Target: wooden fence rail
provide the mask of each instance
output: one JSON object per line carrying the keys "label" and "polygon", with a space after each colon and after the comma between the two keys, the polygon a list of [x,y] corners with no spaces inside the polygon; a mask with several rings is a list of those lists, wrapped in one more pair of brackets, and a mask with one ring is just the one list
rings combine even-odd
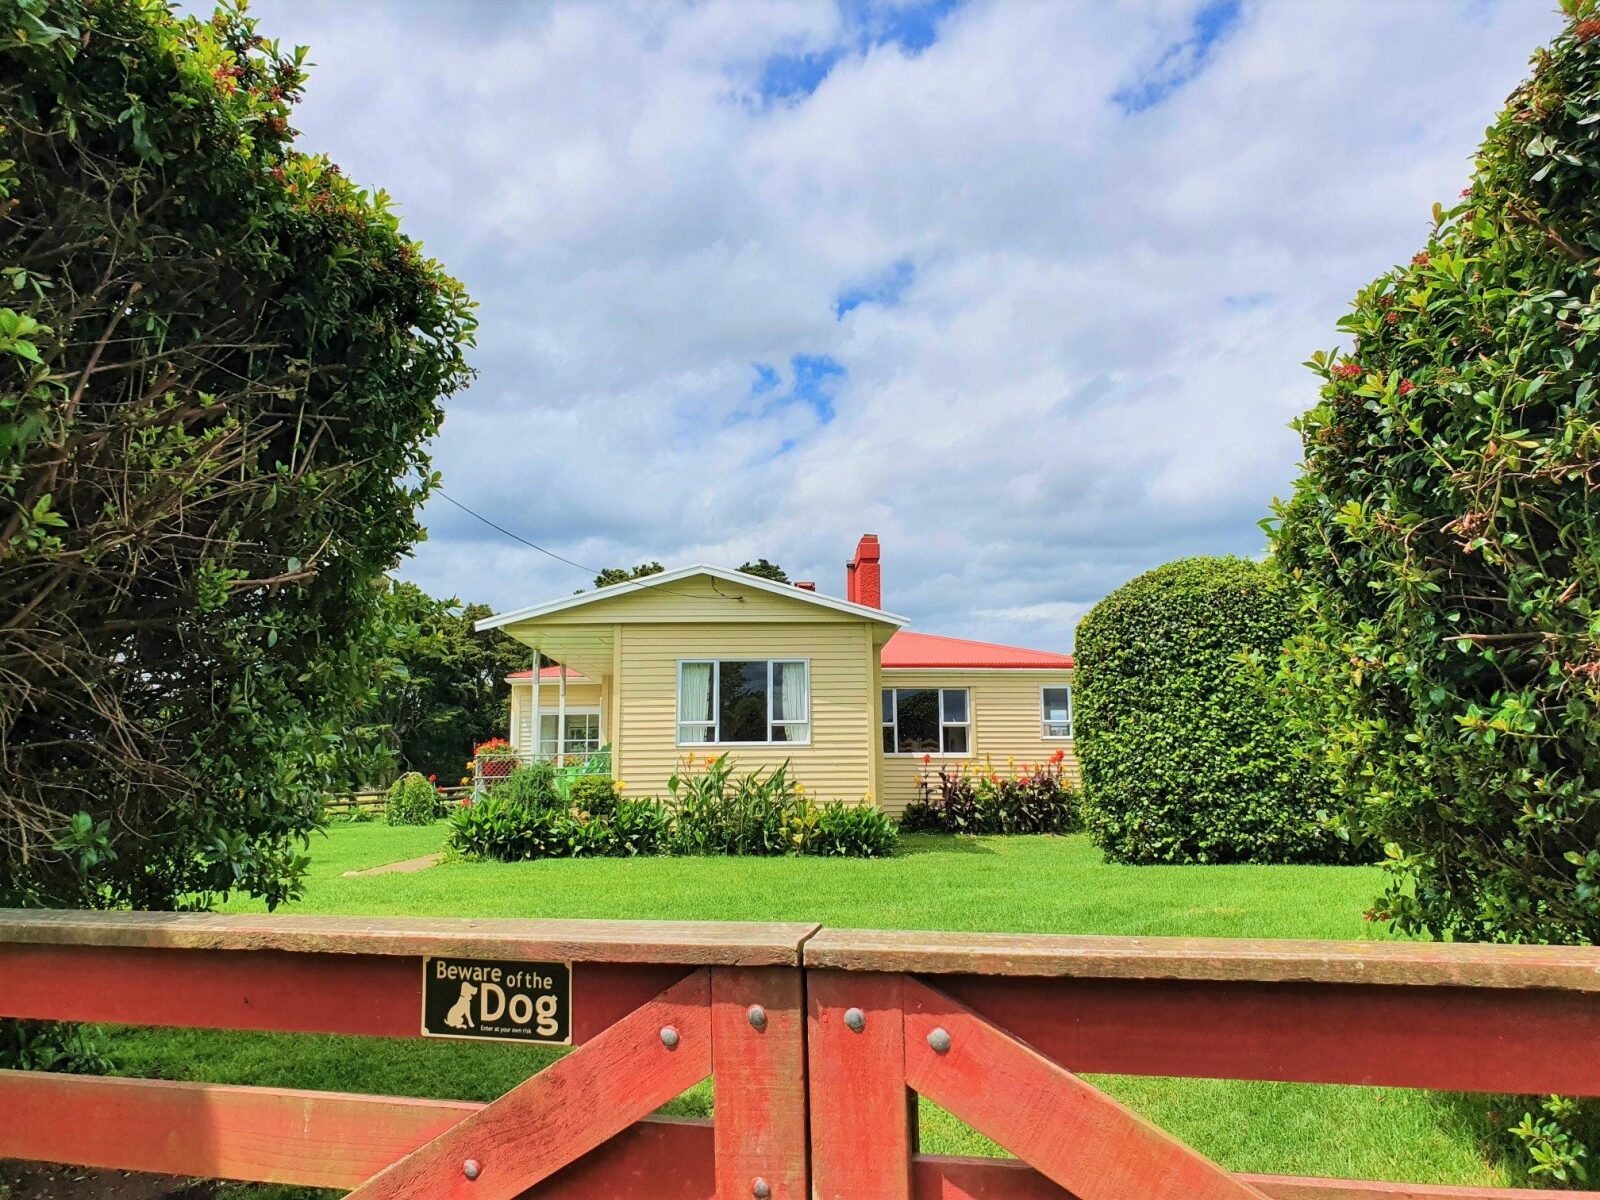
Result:
{"label": "wooden fence rail", "polygon": [[[1086,1082],[1083,1072],[1377,1085],[1463,1091],[1600,1095],[1600,950],[1582,948],[968,935],[826,930],[810,925],[268,917],[198,914],[0,912],[0,1017],[419,1038],[462,969],[530,967],[571,974],[558,1019],[573,1051],[489,1105],[263,1088],[0,1071],[0,1157],[348,1189],[360,1200],[408,1196],[673,1200],[1136,1200],[1460,1200],[1550,1193],[1230,1174]],[[977,1160],[919,1153],[914,1096],[927,1096],[1016,1156]],[[650,1114],[709,1075],[713,1079],[714,1121],[663,1120]]]}

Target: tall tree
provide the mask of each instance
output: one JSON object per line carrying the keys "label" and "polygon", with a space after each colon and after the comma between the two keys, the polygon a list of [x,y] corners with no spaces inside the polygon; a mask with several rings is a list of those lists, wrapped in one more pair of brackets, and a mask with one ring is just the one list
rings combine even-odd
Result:
{"label": "tall tree", "polygon": [[780,583],[790,583],[789,577],[781,567],[769,561],[763,557],[754,562],[747,561],[738,568],[740,572]]}
{"label": "tall tree", "polygon": [[304,80],[304,48],[285,53],[233,8],[201,21],[140,0],[0,0],[0,258],[6,283],[0,310],[0,903],[191,906],[239,888],[276,904],[294,892],[321,791],[355,773],[347,730],[371,717],[379,578],[421,535],[414,511],[435,481],[423,446],[441,423],[441,400],[464,384],[474,321],[463,289],[401,232],[386,195],[352,185],[327,158],[298,151],[289,119]]}
{"label": "tall tree", "polygon": [[500,630],[475,631],[474,621],[491,613],[487,605],[462,606],[457,599],[435,599],[413,584],[401,582],[386,586],[383,603],[388,649],[380,668],[381,700],[374,713],[373,733],[393,757],[395,767],[452,782],[476,743],[506,731],[508,720],[509,674],[529,667],[529,651]]}
{"label": "tall tree", "polygon": [[604,587],[646,577],[663,572],[664,568],[660,562],[653,561],[639,564],[631,568],[609,567],[601,570],[594,578],[594,587]]}
{"label": "tall tree", "polygon": [[1342,783],[1350,826],[1386,848],[1392,883],[1376,909],[1406,931],[1479,940],[1600,943],[1600,505],[1600,292],[1600,23],[1593,0],[1573,0],[1566,26],[1486,134],[1469,188],[1451,208],[1435,207],[1433,233],[1422,251],[1363,290],[1341,326],[1354,340],[1350,352],[1315,355],[1322,399],[1301,419],[1305,466],[1276,533],[1276,551],[1301,588],[1306,632],[1296,641],[1288,673]]}

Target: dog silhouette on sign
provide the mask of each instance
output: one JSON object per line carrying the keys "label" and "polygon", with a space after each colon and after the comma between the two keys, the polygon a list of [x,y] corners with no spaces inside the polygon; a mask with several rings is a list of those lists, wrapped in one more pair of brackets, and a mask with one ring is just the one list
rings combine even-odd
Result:
{"label": "dog silhouette on sign", "polygon": [[445,1023],[449,1028],[462,1029],[475,1027],[471,1014],[471,1003],[479,989],[471,983],[462,982],[460,996],[445,1016]]}

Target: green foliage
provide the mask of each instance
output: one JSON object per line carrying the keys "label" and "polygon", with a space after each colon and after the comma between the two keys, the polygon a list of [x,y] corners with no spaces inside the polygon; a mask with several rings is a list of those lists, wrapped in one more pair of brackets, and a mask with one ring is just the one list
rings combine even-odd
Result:
{"label": "green foliage", "polygon": [[378,669],[381,695],[369,718],[373,733],[404,769],[434,775],[444,782],[459,777],[461,764],[476,744],[507,728],[509,717],[509,674],[529,668],[529,651],[500,630],[475,631],[474,623],[491,612],[485,605],[462,605],[457,599],[435,599],[411,583],[394,582],[383,588],[380,607],[386,641]]}
{"label": "green foliage", "polygon": [[572,781],[570,802],[559,797],[552,772],[548,786],[534,783],[539,767],[521,767],[482,798],[452,811],[450,845],[460,857],[513,861],[544,858],[656,855],[795,855],[881,857],[892,853],[899,833],[894,822],[873,806],[832,803],[818,807],[791,778],[787,764],[738,775],[729,756],[706,759],[703,772],[686,765],[669,780],[670,799],[622,799],[612,781],[599,776],[580,776]]}
{"label": "green foliage", "polygon": [[295,894],[323,793],[373,777],[380,764],[369,742],[350,735],[370,720],[382,636],[378,580],[421,535],[414,512],[435,482],[424,447],[441,422],[441,399],[463,386],[474,322],[463,290],[402,233],[385,194],[351,184],[328,159],[296,150],[290,118],[304,81],[305,49],[283,50],[233,8],[201,21],[140,0],[0,0],[0,465],[0,904],[198,906],[239,890],[276,904]]}
{"label": "green foliage", "polygon": [[493,784],[489,795],[502,805],[514,809],[532,812],[553,810],[566,807],[557,786],[556,769],[548,761],[515,767],[503,780]]}
{"label": "green foliage", "polygon": [[1600,510],[1594,499],[1600,478],[1600,223],[1600,29],[1592,0],[1568,5],[1571,25],[1534,59],[1534,76],[1517,89],[1480,147],[1471,186],[1451,208],[1437,207],[1426,249],[1364,289],[1340,327],[1353,338],[1350,353],[1317,353],[1309,364],[1322,379],[1320,401],[1298,421],[1306,460],[1292,497],[1277,510],[1276,553],[1302,593],[1304,633],[1293,642],[1285,670],[1306,725],[1322,734],[1349,830],[1385,849],[1391,882],[1374,909],[1403,932],[1475,940],[1595,943],[1600,937]]}
{"label": "green foliage", "polygon": [[869,804],[847,804],[841,801],[834,801],[822,807],[803,847],[803,854],[825,857],[880,858],[894,854],[898,839],[898,830],[895,822],[880,809]]}
{"label": "green foliage", "polygon": [[569,788],[569,798],[574,809],[596,816],[604,816],[614,811],[619,798],[616,782],[606,775],[580,775],[571,781]]}
{"label": "green foliage", "polygon": [[786,572],[779,565],[770,562],[763,557],[754,562],[746,562],[737,569],[742,573],[759,577],[778,583],[789,583],[790,579]]}
{"label": "green foliage", "polygon": [[660,562],[653,561],[636,565],[631,569],[614,567],[602,569],[594,578],[594,586],[599,588],[646,577],[663,572],[664,568]]}
{"label": "green foliage", "polygon": [[[1536,1185],[1571,1188],[1584,1184],[1588,1178],[1588,1145],[1600,1143],[1600,1115],[1592,1101],[1580,1101],[1552,1095],[1539,1100],[1536,1111],[1523,1109],[1521,1120],[1503,1130],[1513,1147],[1524,1156],[1529,1181]],[[1505,1097],[1507,1103],[1517,1105],[1527,1102],[1523,1097]]]}
{"label": "green foliage", "polygon": [[904,831],[979,834],[1029,834],[1078,832],[1083,827],[1081,799],[1064,772],[1064,751],[1059,751],[1045,762],[999,773],[989,765],[979,768],[941,766],[932,776],[926,772],[919,780],[919,798],[906,806],[899,823]]}
{"label": "green foliage", "polygon": [[431,823],[438,814],[439,796],[437,785],[415,772],[408,772],[395,781],[386,794],[385,811],[386,822],[391,825],[423,825]]}
{"label": "green foliage", "polygon": [[1347,850],[1318,817],[1327,791],[1305,742],[1288,728],[1278,702],[1250,657],[1276,658],[1294,627],[1292,596],[1274,567],[1239,558],[1191,558],[1165,565],[1132,580],[1099,603],[1078,626],[1074,732],[1085,783],[1084,819],[1091,836],[1113,861],[1143,863],[1308,862],[1341,860]]}

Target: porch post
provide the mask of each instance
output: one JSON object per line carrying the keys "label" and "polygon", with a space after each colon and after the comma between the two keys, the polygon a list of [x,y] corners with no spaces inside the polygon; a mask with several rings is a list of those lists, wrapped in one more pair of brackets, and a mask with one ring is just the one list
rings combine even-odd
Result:
{"label": "porch post", "polygon": [[542,725],[540,669],[541,653],[536,644],[533,650],[533,667],[531,683],[532,689],[532,712],[531,745],[528,749],[530,763],[537,762],[541,747],[541,733]]}
{"label": "porch post", "polygon": [[566,738],[567,670],[566,664],[563,662],[558,665],[558,697],[557,762],[559,766],[565,766],[565,742]]}

